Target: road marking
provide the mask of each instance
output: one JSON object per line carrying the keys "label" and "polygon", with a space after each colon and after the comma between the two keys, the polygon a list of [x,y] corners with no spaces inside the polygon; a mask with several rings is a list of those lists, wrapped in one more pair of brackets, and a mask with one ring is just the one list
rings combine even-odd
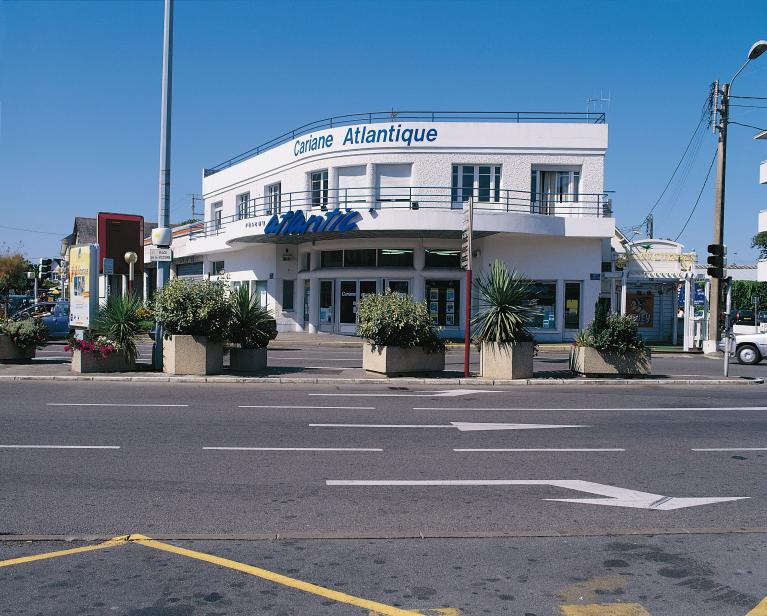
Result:
{"label": "road marking", "polygon": [[464,487],[479,486],[549,486],[600,495],[607,498],[568,499],[548,498],[542,500],[552,501],[656,510],[665,511],[716,503],[746,499],[750,497],[672,497],[582,480],[326,480],[326,486],[458,486]]}
{"label": "road marking", "polygon": [[652,616],[639,603],[613,603],[611,604],[566,605],[561,605],[560,608],[564,616]]}
{"label": "road marking", "polygon": [[377,407],[369,406],[320,406],[298,405],[294,406],[284,405],[239,405],[238,408],[253,408],[276,409],[300,409],[339,410],[375,410]]}
{"label": "road marking", "polygon": [[338,448],[306,447],[217,447],[203,447],[203,450],[243,451],[284,451],[307,452],[383,452],[382,448]]}
{"label": "road marking", "polygon": [[116,407],[188,407],[188,404],[146,404],[124,403],[47,403],[47,406],[83,406]]}
{"label": "road marking", "polygon": [[[410,614],[426,616],[461,616],[460,611],[456,608],[433,608],[429,609],[419,609],[408,612]],[[369,611],[368,616],[381,616],[380,612]]]}
{"label": "road marking", "polygon": [[0,561],[0,567],[5,567],[69,555],[86,552],[123,545],[127,543],[127,536],[118,536],[102,543],[63,550],[16,558]]}
{"label": "road marking", "polygon": [[495,407],[414,407],[413,410],[443,411],[510,411],[525,412],[548,411],[571,411],[575,412],[594,411],[634,411],[638,410],[645,411],[734,411],[767,411],[767,407],[635,407],[613,408],[527,408]]}
{"label": "road marking", "polygon": [[767,596],[762,601],[744,616],[767,616]]}
{"label": "road marking", "polygon": [[336,428],[382,428],[386,429],[393,428],[399,428],[450,429],[454,428],[460,431],[487,431],[510,430],[523,430],[546,429],[591,427],[583,425],[560,425],[538,424],[504,423],[481,423],[459,422],[450,422],[450,424],[309,424],[309,427]]}
{"label": "road marking", "polygon": [[474,394],[487,393],[503,393],[502,391],[496,390],[482,390],[456,389],[454,390],[428,391],[419,391],[415,393],[406,394],[398,393],[309,393],[310,396],[329,396],[362,397],[455,397]]}
{"label": "road marking", "polygon": [[739,448],[697,448],[691,449],[691,451],[700,452],[724,452],[747,451],[767,451],[767,447],[741,447]]}
{"label": "road marking", "polygon": [[116,449],[120,449],[120,446],[80,445],[0,445],[0,449],[108,449],[112,450]]}
{"label": "road marking", "polygon": [[506,449],[502,448],[474,449],[461,449],[455,448],[453,452],[625,452],[626,450],[622,448],[510,448]]}
{"label": "road marking", "polygon": [[153,540],[142,535],[131,535],[130,540],[144,546],[198,560],[245,573],[285,586],[338,602],[353,605],[386,616],[413,616],[413,612],[354,596],[290,577],[271,571],[217,556],[184,548]]}

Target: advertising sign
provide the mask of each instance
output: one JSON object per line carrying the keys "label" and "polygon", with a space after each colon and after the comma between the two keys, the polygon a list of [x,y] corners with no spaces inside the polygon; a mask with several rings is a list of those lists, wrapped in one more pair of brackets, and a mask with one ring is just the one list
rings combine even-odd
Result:
{"label": "advertising sign", "polygon": [[650,294],[645,295],[641,294],[627,293],[627,314],[634,316],[637,320],[639,327],[644,327],[648,328],[653,327],[653,319],[654,297]]}
{"label": "advertising sign", "polygon": [[99,248],[97,244],[75,245],[70,249],[69,274],[70,304],[69,325],[75,328],[89,328],[91,323],[91,318],[95,316],[98,306]]}

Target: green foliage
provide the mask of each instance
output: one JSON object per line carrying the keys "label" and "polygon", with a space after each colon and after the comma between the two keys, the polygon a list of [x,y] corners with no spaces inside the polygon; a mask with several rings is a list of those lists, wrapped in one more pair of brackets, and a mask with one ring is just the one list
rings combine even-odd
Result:
{"label": "green foliage", "polygon": [[8,335],[14,345],[23,350],[28,350],[40,347],[46,342],[50,331],[40,318],[32,317],[18,321],[7,321],[3,323],[1,329],[4,334]]}
{"label": "green foliage", "polygon": [[137,317],[142,321],[153,321],[155,317],[154,312],[151,305],[141,302],[140,301],[137,311]]}
{"label": "green foliage", "polygon": [[759,259],[767,259],[767,231],[761,231],[752,237],[751,247],[759,249]]}
{"label": "green foliage", "polygon": [[164,329],[166,335],[188,335],[205,336],[212,341],[221,341],[226,338],[232,313],[230,300],[227,296],[227,288],[223,281],[191,281],[175,278],[155,293],[154,304],[155,316]]}
{"label": "green foliage", "polygon": [[734,281],[732,293],[732,307],[735,309],[748,310],[753,309],[752,298],[755,294],[758,299],[758,305],[757,310],[762,310],[767,309],[767,282],[745,281]]}
{"label": "green foliage", "polygon": [[472,325],[476,330],[475,338],[478,344],[488,342],[504,345],[533,340],[527,328],[539,312],[533,283],[515,270],[510,272],[503,261],[497,260],[492,263],[488,273],[479,277],[475,283],[479,296],[479,311],[472,320]]}
{"label": "green foliage", "polygon": [[27,272],[32,271],[33,267],[19,252],[12,252],[6,248],[0,254],[0,294],[6,295],[14,291],[18,293],[23,293],[30,288],[32,282],[27,277]]}
{"label": "green foliage", "polygon": [[599,301],[595,309],[595,318],[589,326],[583,330],[579,331],[575,338],[575,345],[594,348],[600,351],[624,354],[628,352],[638,351],[642,352],[646,351],[645,343],[638,330],[638,324],[635,318],[629,315],[620,315],[607,312],[604,306],[600,306]]}
{"label": "green foliage", "polygon": [[426,302],[416,303],[408,296],[388,290],[385,294],[372,294],[365,297],[360,301],[358,309],[358,335],[366,339],[374,346],[395,346],[407,348],[420,347],[432,352],[444,351],[445,343],[439,336],[439,329],[432,324]]}
{"label": "green foliage", "polygon": [[99,309],[95,322],[95,331],[105,338],[113,342],[115,347],[126,355],[130,361],[134,361],[137,355],[136,338],[142,331],[138,314],[139,309],[142,305],[140,300],[133,294],[109,296],[105,305]]}
{"label": "green foliage", "polygon": [[261,307],[257,295],[251,293],[246,285],[242,285],[232,296],[232,316],[230,330],[228,338],[231,342],[238,344],[243,348],[263,348],[267,346],[269,341],[277,337],[276,321],[270,312],[266,309]]}

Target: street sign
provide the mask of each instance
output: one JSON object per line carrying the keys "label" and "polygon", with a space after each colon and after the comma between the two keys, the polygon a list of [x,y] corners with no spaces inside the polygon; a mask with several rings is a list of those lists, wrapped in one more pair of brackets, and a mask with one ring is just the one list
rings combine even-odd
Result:
{"label": "street sign", "polygon": [[150,262],[172,262],[172,250],[169,248],[161,248],[151,247],[149,250]]}
{"label": "street sign", "polygon": [[105,257],[103,260],[103,274],[108,275],[114,275],[114,259]]}

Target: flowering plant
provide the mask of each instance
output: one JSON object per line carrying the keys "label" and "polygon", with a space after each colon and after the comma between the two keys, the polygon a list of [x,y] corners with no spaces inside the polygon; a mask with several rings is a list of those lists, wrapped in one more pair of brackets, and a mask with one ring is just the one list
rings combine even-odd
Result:
{"label": "flowering plant", "polygon": [[46,342],[49,332],[47,326],[38,318],[28,318],[18,321],[8,321],[0,325],[0,333],[8,335],[12,343],[18,347],[25,350],[40,347]]}
{"label": "flowering plant", "polygon": [[98,354],[105,359],[111,354],[120,350],[117,344],[113,341],[103,336],[99,336],[94,340],[70,338],[67,345],[64,348],[65,352],[76,350],[86,353]]}

